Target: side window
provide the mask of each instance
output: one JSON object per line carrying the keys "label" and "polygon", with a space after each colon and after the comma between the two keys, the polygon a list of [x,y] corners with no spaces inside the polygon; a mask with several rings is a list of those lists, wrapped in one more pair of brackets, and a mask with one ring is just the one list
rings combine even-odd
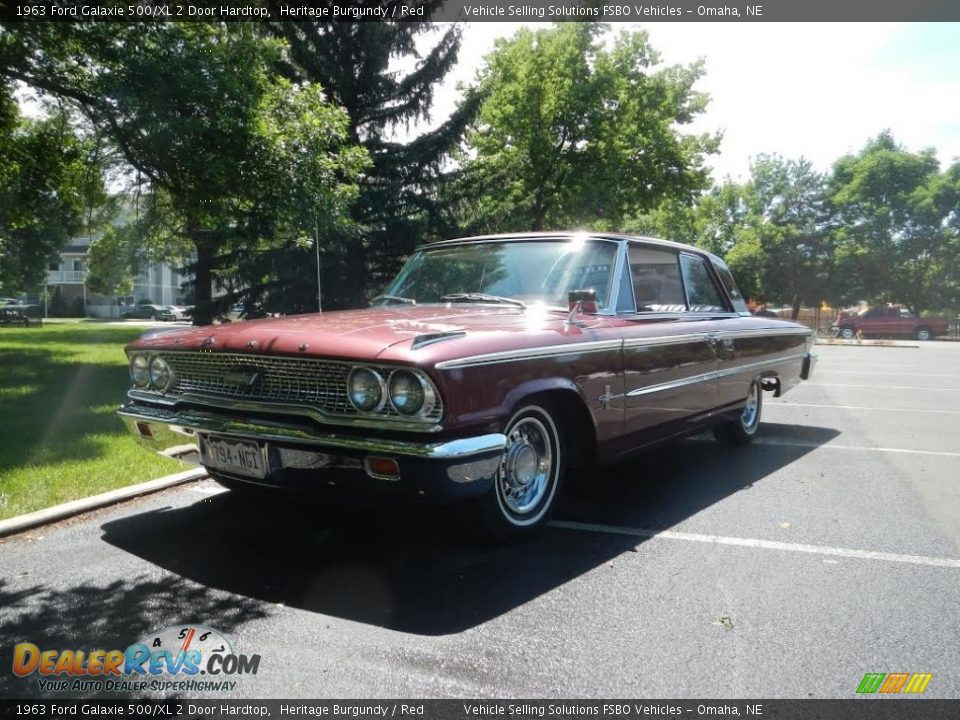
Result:
{"label": "side window", "polygon": [[678,263],[677,254],[668,250],[653,249],[640,246],[630,246],[628,256],[637,312],[681,312],[687,309]]}
{"label": "side window", "polygon": [[732,274],[729,268],[723,261],[715,257],[713,259],[714,266],[724,286],[736,312],[746,315],[750,313],[745,301],[736,284]]}
{"label": "side window", "polygon": [[728,312],[727,308],[722,295],[713,281],[703,257],[681,254],[680,259],[686,289],[687,299],[690,311],[695,312]]}

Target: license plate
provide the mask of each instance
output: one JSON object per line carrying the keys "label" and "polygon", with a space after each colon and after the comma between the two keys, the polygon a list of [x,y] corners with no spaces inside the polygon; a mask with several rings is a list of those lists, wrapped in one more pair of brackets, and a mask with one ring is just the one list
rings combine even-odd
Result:
{"label": "license plate", "polygon": [[263,479],[266,475],[263,458],[259,446],[255,443],[215,437],[207,437],[202,444],[202,463],[209,467],[248,477]]}

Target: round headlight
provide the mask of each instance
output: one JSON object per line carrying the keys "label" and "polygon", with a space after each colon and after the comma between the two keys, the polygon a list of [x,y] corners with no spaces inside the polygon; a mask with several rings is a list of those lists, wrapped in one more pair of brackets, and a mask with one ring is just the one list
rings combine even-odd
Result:
{"label": "round headlight", "polygon": [[146,356],[141,354],[132,355],[130,362],[130,372],[131,378],[134,384],[139,387],[146,387],[150,382],[148,367],[148,361]]}
{"label": "round headlight", "polygon": [[391,376],[389,389],[391,405],[399,412],[406,415],[412,415],[418,412],[424,405],[425,395],[423,385],[418,377],[408,371],[397,371]]}
{"label": "round headlight", "polygon": [[149,365],[149,371],[150,381],[153,387],[161,391],[165,390],[170,386],[172,379],[172,370],[166,361],[161,356],[156,356],[151,361]]}
{"label": "round headlight", "polygon": [[367,412],[377,410],[382,407],[384,399],[384,384],[380,375],[369,368],[356,368],[351,372],[348,382],[348,393],[351,403],[359,410]]}

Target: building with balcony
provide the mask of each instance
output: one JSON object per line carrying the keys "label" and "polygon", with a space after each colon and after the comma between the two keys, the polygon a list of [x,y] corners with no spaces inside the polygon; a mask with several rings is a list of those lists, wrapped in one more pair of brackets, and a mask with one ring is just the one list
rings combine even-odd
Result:
{"label": "building with balcony", "polygon": [[89,293],[86,289],[86,259],[91,237],[73,238],[60,253],[59,258],[49,265],[45,280],[46,293],[49,298],[58,290],[67,308],[84,307],[84,315],[98,317],[119,317],[126,307],[142,302],[169,305],[187,305],[186,293],[181,287],[187,276],[168,263],[154,263],[143,267],[135,280],[132,294],[124,297],[105,297]]}

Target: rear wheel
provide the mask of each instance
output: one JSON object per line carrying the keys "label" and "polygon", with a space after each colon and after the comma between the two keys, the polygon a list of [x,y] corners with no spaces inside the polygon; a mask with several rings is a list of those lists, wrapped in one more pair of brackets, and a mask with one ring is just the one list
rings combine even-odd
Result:
{"label": "rear wheel", "polygon": [[917,340],[924,341],[931,340],[933,336],[931,331],[928,328],[922,327],[916,329],[915,333],[915,337]]}
{"label": "rear wheel", "polygon": [[754,381],[750,387],[745,405],[739,417],[735,420],[729,421],[715,428],[714,433],[717,440],[727,444],[738,446],[749,444],[756,435],[760,423],[762,411],[762,390],[758,381]]}
{"label": "rear wheel", "polygon": [[544,526],[551,516],[566,469],[566,457],[563,439],[563,427],[549,403],[528,404],[516,411],[507,424],[506,430],[507,442],[495,480],[494,486],[488,494],[479,500],[479,513],[488,535],[500,542],[517,540],[531,535]]}

